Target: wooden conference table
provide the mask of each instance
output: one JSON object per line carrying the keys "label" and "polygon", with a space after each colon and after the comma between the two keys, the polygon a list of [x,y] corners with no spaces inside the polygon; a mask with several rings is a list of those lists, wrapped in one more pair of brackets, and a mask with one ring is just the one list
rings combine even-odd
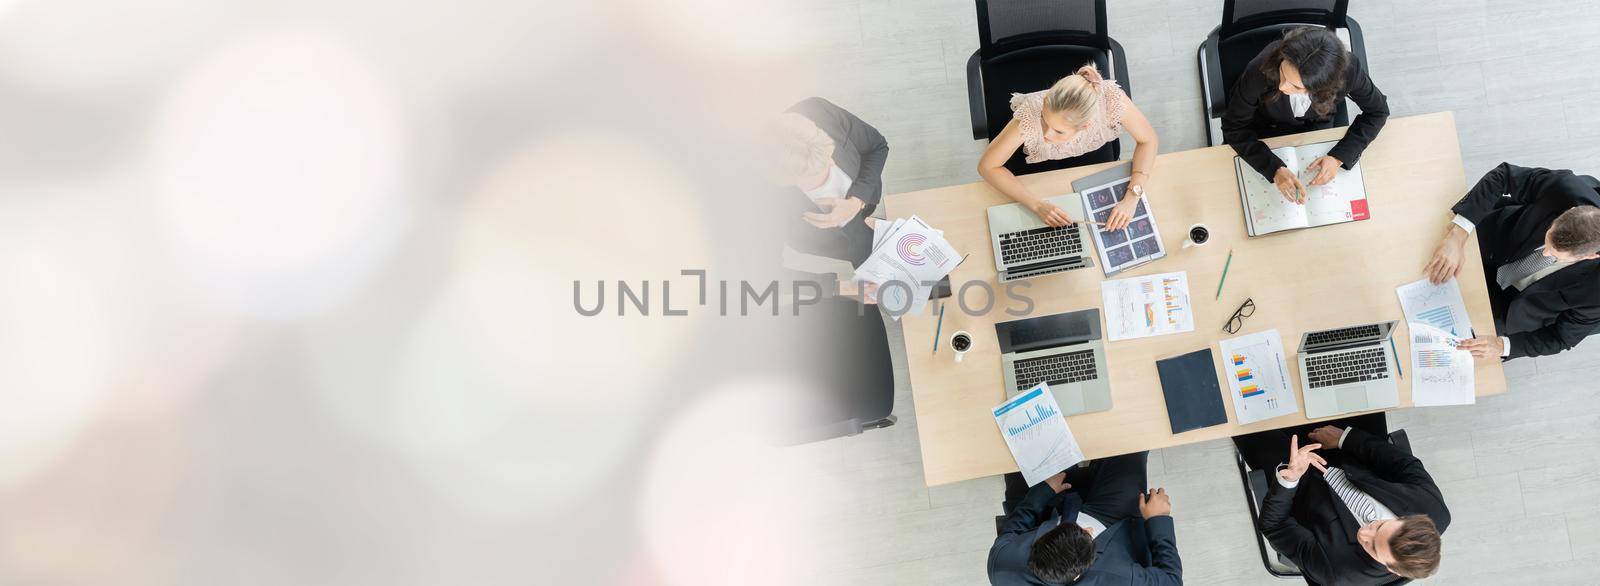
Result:
{"label": "wooden conference table", "polygon": [[[1451,112],[1391,119],[1361,159],[1372,218],[1367,220],[1251,238],[1247,237],[1230,146],[1220,146],[1159,155],[1147,193],[1169,256],[1121,274],[1117,278],[1186,270],[1197,324],[1193,332],[1105,343],[1114,408],[1067,418],[1086,457],[1096,458],[1208,440],[1307,423],[1298,371],[1290,368],[1301,412],[1248,425],[1238,425],[1231,400],[1224,396],[1229,423],[1172,435],[1155,365],[1156,360],[1210,347],[1216,352],[1224,323],[1247,297],[1258,307],[1239,334],[1277,329],[1291,362],[1305,331],[1404,318],[1394,287],[1422,278],[1422,271],[1449,222],[1448,209],[1467,189]],[[936,485],[1018,470],[990,413],[1005,397],[994,323],[1021,318],[1006,314],[1006,308],[1024,309],[1026,303],[1008,298],[996,275],[985,209],[1010,200],[982,182],[888,196],[888,217],[918,216],[941,230],[957,251],[971,255],[950,277],[958,290],[967,281],[986,281],[994,293],[992,310],[969,316],[953,298],[947,299],[939,353],[931,354],[938,309],[902,318],[926,483]],[[1100,285],[1105,274],[1097,267],[1030,279],[1018,293],[1034,300],[1033,317],[1102,306]],[[1493,333],[1493,321],[1476,241],[1469,238],[1459,285],[1477,334]],[[1021,180],[1037,195],[1070,193],[1072,181],[1115,163],[1022,176]],[[1476,394],[1481,396],[1505,393],[1506,383],[1499,359],[1476,360]],[[1402,370],[1400,407],[1411,407],[1408,329],[1402,325],[1395,335]],[[1267,140],[1271,147],[1335,140],[1345,132],[1338,128]],[[947,339],[959,329],[971,332],[975,344],[961,363],[954,363]],[[1190,225],[1204,222],[1212,231],[1212,241],[1201,247],[1180,248]],[[979,310],[988,302],[981,286],[968,287],[966,307]],[[1213,300],[1229,249],[1235,252],[1220,299]],[[1220,363],[1216,367],[1222,393],[1228,393]]]}

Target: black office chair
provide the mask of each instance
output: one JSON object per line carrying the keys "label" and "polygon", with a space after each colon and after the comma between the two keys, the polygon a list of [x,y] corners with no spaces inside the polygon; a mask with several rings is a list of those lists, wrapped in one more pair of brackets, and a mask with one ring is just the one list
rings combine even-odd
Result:
{"label": "black office chair", "polygon": [[[1013,93],[1030,93],[1046,89],[1084,64],[1093,62],[1107,78],[1117,80],[1127,94],[1132,95],[1124,52],[1121,46],[1107,35],[1106,0],[976,0],[980,47],[969,59],[967,67],[970,112],[974,140],[994,139],[1011,119],[1010,99]],[[1017,175],[1118,160],[1121,148],[1116,140],[1098,150],[1069,159],[1027,165],[1020,149],[1007,163],[1007,168]]]}
{"label": "black office chair", "polygon": [[[1298,567],[1290,560],[1274,549],[1263,534],[1260,517],[1260,510],[1268,489],[1268,472],[1260,470],[1250,470],[1242,454],[1235,450],[1236,462],[1244,488],[1248,508],[1257,538],[1256,540],[1263,564],[1269,574],[1279,578],[1290,579],[1301,578],[1308,584],[1315,586],[1315,582],[1305,578]],[[1388,435],[1390,442],[1408,453],[1413,452],[1405,430],[1396,430]],[[1408,578],[1398,577],[1394,580],[1385,586],[1399,586],[1410,582]]]}
{"label": "black office chair", "polygon": [[804,347],[783,351],[772,368],[797,380],[804,381],[822,395],[814,413],[809,413],[792,429],[779,431],[785,444],[799,444],[861,434],[866,430],[888,428],[898,421],[893,413],[895,386],[893,366],[882,314],[875,306],[863,307],[853,299],[830,297],[806,308],[798,319],[780,319],[781,333],[770,334],[778,339],[809,341]]}
{"label": "black office chair", "polygon": [[[1233,85],[1243,72],[1244,67],[1269,44],[1280,38],[1286,29],[1310,25],[1329,27],[1344,41],[1354,55],[1366,63],[1364,43],[1359,25],[1346,14],[1348,0],[1225,0],[1221,24],[1211,32],[1197,50],[1204,112],[1207,119],[1207,132],[1210,145],[1224,145],[1220,122]],[[1341,100],[1333,119],[1335,125],[1347,125],[1350,121],[1346,102]]]}

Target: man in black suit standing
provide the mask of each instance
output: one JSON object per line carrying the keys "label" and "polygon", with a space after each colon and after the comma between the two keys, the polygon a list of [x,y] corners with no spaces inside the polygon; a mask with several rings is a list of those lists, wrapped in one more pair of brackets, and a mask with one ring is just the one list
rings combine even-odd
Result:
{"label": "man in black suit standing", "polygon": [[[1129,584],[1149,586],[1183,584],[1170,503],[1164,489],[1146,490],[1148,451],[1095,460],[1090,466],[1060,473],[1028,490],[1018,474],[1007,475],[1007,514],[989,554],[988,573],[992,585]],[[1010,499],[1026,490],[1019,503]]]}
{"label": "man in black suit standing", "polygon": [[1344,419],[1312,429],[1302,442],[1297,430],[1272,430],[1233,438],[1250,468],[1268,471],[1273,476],[1260,515],[1263,533],[1276,550],[1292,560],[1308,580],[1320,584],[1374,585],[1391,583],[1401,577],[1420,580],[1436,572],[1440,559],[1440,535],[1451,521],[1441,493],[1419,459],[1387,441],[1383,413]]}
{"label": "man in black suit standing", "polygon": [[1555,354],[1571,348],[1600,328],[1600,206],[1600,183],[1593,177],[1576,175],[1570,171],[1523,167],[1503,163],[1484,176],[1452,209],[1456,216],[1426,269],[1431,281],[1439,283],[1459,274],[1466,237],[1476,230],[1496,327],[1501,336],[1480,336],[1459,345],[1476,355],[1509,358]]}

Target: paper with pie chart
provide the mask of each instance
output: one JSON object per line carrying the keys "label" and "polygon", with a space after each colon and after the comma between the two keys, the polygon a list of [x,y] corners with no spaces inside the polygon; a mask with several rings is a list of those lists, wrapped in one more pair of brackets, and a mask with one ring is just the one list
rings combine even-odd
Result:
{"label": "paper with pie chart", "polygon": [[871,254],[857,269],[854,276],[856,281],[873,283],[878,286],[878,303],[894,320],[907,313],[920,314],[927,304],[933,287],[960,263],[961,255],[944,239],[942,231],[936,230],[915,215],[908,219],[897,220],[885,228],[885,221],[878,221],[874,236],[875,246]]}
{"label": "paper with pie chart", "polygon": [[1298,412],[1299,408],[1289,375],[1281,338],[1276,329],[1223,340],[1219,343],[1230,396],[1239,425],[1248,424]]}

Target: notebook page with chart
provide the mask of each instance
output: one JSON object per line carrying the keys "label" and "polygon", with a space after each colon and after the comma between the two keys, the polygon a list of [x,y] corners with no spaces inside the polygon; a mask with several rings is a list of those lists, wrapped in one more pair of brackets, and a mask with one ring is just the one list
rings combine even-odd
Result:
{"label": "notebook page with chart", "polygon": [[1271,181],[1257,172],[1239,157],[1234,158],[1249,236],[1258,236],[1282,231],[1369,219],[1370,215],[1360,163],[1348,170],[1340,169],[1329,183],[1313,187],[1309,183],[1313,175],[1306,167],[1331,150],[1336,140],[1293,147],[1283,147],[1271,150],[1307,185],[1307,198],[1304,204],[1288,201]]}
{"label": "notebook page with chart", "polygon": [[1289,375],[1280,335],[1275,329],[1219,341],[1229,392],[1239,424],[1243,425],[1299,412],[1299,408]]}
{"label": "notebook page with chart", "polygon": [[1068,427],[1053,393],[1045,382],[1040,384],[994,408],[993,413],[996,423],[1027,484],[1032,486],[1057,473],[1084,460],[1084,455]]}

